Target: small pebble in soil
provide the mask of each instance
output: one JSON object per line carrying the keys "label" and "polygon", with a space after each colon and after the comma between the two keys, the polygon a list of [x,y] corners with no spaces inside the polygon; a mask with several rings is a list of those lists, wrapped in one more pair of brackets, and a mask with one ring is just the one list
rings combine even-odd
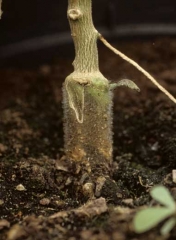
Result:
{"label": "small pebble in soil", "polygon": [[117,198],[122,198],[124,196],[120,193],[118,193],[116,194]]}
{"label": "small pebble in soil", "polygon": [[17,175],[13,174],[11,179],[13,180],[11,181],[15,181],[16,177],[16,176]]}
{"label": "small pebble in soil", "polygon": [[46,198],[44,198],[40,200],[40,204],[43,205],[49,205],[50,203],[50,199]]}
{"label": "small pebble in soil", "polygon": [[94,187],[93,183],[85,183],[83,186],[83,192],[84,196],[91,198],[94,196]]}
{"label": "small pebble in soil", "polygon": [[26,191],[26,188],[21,184],[20,184],[16,186],[16,190],[19,191]]}
{"label": "small pebble in soil", "polygon": [[134,207],[133,199],[131,198],[127,199],[122,200],[122,204],[123,202],[126,206],[133,207]]}
{"label": "small pebble in soil", "polygon": [[0,199],[0,206],[2,206],[4,204],[4,200]]}

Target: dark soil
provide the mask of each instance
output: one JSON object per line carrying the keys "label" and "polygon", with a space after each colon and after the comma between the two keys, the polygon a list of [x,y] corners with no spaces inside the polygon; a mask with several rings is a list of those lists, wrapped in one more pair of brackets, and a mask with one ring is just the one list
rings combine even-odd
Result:
{"label": "dark soil", "polygon": [[[44,65],[37,69],[0,69],[0,76],[0,200],[0,240],[51,240],[59,239],[68,240],[124,240],[167,239],[160,235],[158,227],[144,234],[135,234],[132,225],[132,220],[136,212],[143,205],[151,204],[149,193],[150,188],[157,184],[162,184],[168,187],[176,200],[176,185],[172,180],[172,170],[176,168],[176,106],[148,80],[132,66],[125,62],[100,45],[100,62],[101,70],[106,77],[113,81],[128,78],[135,81],[142,91],[139,93],[123,88],[116,89],[114,96],[114,146],[113,181],[107,181],[103,188],[101,198],[89,202],[78,193],[73,183],[74,174],[58,170],[57,165],[60,158],[64,156],[63,141],[62,108],[62,92],[61,87],[65,77],[72,71],[71,60],[57,60],[56,64]],[[165,87],[176,97],[176,39],[156,39],[151,41],[134,41],[116,44],[117,48],[136,61],[153,75]],[[176,227],[167,238],[171,240],[176,238]]]}

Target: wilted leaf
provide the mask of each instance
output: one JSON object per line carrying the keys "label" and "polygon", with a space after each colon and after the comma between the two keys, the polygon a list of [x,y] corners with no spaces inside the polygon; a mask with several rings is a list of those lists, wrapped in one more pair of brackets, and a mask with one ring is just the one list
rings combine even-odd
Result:
{"label": "wilted leaf", "polygon": [[124,80],[120,80],[120,81],[116,83],[112,83],[110,86],[111,89],[116,89],[114,88],[124,86],[129,88],[133,90],[135,90],[139,92],[140,90],[138,86],[132,81],[127,79],[122,79]]}
{"label": "wilted leaf", "polygon": [[166,206],[174,211],[176,210],[176,206],[175,202],[172,197],[169,191],[166,187],[162,186],[158,185],[160,186],[156,186],[151,189],[150,194],[152,197],[154,199],[160,203]]}
{"label": "wilted leaf", "polygon": [[142,233],[149,230],[154,227],[159,223],[165,219],[169,216],[171,215],[171,210],[167,208],[161,207],[151,207],[140,211],[135,215],[133,223],[134,224],[134,228],[135,232],[140,233]]}

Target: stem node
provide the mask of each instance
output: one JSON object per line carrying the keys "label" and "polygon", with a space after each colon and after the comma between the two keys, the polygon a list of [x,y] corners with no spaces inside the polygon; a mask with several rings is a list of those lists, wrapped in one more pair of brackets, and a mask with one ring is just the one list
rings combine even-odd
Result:
{"label": "stem node", "polygon": [[82,15],[81,11],[78,9],[71,9],[69,10],[68,11],[68,17],[72,20],[74,21],[79,19]]}

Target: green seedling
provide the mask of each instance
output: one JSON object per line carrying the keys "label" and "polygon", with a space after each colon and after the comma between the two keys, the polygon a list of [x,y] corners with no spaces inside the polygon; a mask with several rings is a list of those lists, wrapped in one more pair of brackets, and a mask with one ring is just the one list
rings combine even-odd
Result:
{"label": "green seedling", "polygon": [[152,198],[162,205],[163,206],[157,206],[149,207],[145,209],[141,210],[135,215],[133,223],[134,229],[136,233],[143,233],[155,227],[160,223],[165,220],[167,220],[166,221],[161,228],[160,231],[162,235],[167,235],[172,229],[175,226],[176,222],[176,204],[170,193],[166,187],[162,186],[156,186],[151,189],[150,194]]}
{"label": "green seedling", "polygon": [[65,139],[65,149],[66,159],[79,165],[76,172],[79,172],[81,168],[83,174],[99,177],[100,176],[109,176],[112,162],[112,104],[113,90],[118,87],[123,86],[139,91],[139,88],[130,80],[124,79],[117,83],[112,83],[102,75],[99,69],[97,42],[98,39],[116,54],[134,66],[145,75],[167,95],[168,95],[170,99],[176,103],[176,99],[172,96],[161,86],[157,82],[152,76],[132,60],[111,46],[95,28],[92,19],[92,0],[69,0],[67,14],[71,30],[71,35],[73,39],[75,48],[75,59],[73,63],[74,71],[66,79],[63,86],[64,129]]}

